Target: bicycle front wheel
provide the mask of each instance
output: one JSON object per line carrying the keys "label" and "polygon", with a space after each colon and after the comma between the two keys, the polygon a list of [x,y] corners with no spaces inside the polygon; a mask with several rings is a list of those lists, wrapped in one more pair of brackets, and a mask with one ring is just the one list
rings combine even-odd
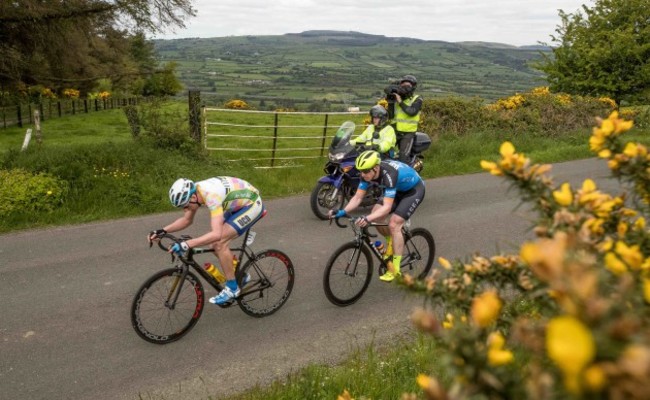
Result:
{"label": "bicycle front wheel", "polygon": [[201,282],[197,276],[190,272],[182,280],[182,270],[171,268],[159,272],[152,276],[140,287],[132,303],[131,314],[132,325],[138,335],[146,341],[157,344],[166,344],[179,339],[191,330],[198,321],[202,313],[204,305],[204,290]]}
{"label": "bicycle front wheel", "polygon": [[324,277],[323,281],[325,294],[328,300],[335,305],[340,306],[346,306],[355,303],[364,293],[371,282],[373,264],[371,254],[368,248],[355,242],[350,242],[343,245],[336,250],[329,259],[324,273]]}
{"label": "bicycle front wheel", "polygon": [[423,228],[415,228],[410,233],[409,237],[406,238],[401,266],[402,273],[407,273],[418,279],[424,279],[430,270],[434,261],[435,253],[435,242],[432,234],[427,230]]}
{"label": "bicycle front wheel", "polygon": [[274,313],[285,303],[291,294],[294,282],[294,267],[289,257],[281,251],[270,249],[256,254],[255,258],[248,261],[238,272],[239,283],[247,273],[251,279],[241,288],[241,293],[237,300],[240,307],[246,314],[256,317],[263,317]]}

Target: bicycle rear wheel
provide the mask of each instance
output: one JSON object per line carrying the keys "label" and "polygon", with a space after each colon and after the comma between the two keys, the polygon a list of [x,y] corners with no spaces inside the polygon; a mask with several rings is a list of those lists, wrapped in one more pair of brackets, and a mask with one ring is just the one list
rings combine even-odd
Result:
{"label": "bicycle rear wheel", "polygon": [[263,317],[274,313],[285,303],[291,294],[294,282],[294,268],[290,258],[280,250],[269,249],[256,254],[256,258],[249,260],[238,272],[237,278],[239,283],[244,275],[248,273],[251,277],[247,284],[241,288],[241,293],[237,299],[239,306],[245,313],[254,317]]}
{"label": "bicycle rear wheel", "polygon": [[[149,342],[157,344],[166,344],[179,339],[192,329],[202,314],[204,303],[204,290],[201,282],[197,276],[190,272],[186,274],[185,278],[182,282],[182,271],[176,268],[172,268],[158,272],[147,280],[140,288],[136,294],[132,304],[131,315],[132,326],[140,337]],[[176,291],[180,291],[174,306],[170,305],[176,295]]]}
{"label": "bicycle rear wheel", "polygon": [[323,281],[325,294],[329,301],[338,306],[346,306],[354,303],[362,296],[368,287],[371,280],[373,264],[370,251],[366,246],[360,246],[355,242],[348,242],[337,249],[328,260],[324,275]]}
{"label": "bicycle rear wheel", "polygon": [[424,279],[430,270],[434,261],[435,253],[435,242],[432,234],[427,230],[423,228],[416,228],[410,231],[410,236],[406,238],[403,256],[401,263],[401,269],[402,273],[407,273],[418,279]]}

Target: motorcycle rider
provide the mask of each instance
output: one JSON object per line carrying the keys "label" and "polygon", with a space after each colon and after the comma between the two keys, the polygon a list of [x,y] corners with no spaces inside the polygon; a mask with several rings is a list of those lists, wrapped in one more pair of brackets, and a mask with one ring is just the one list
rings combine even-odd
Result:
{"label": "motorcycle rider", "polygon": [[417,87],[417,80],[415,76],[411,75],[404,75],[399,82],[399,88],[391,94],[389,102],[389,114],[393,117],[392,124],[395,129],[399,151],[398,159],[404,163],[408,163],[413,144],[420,119],[423,102],[422,98],[414,93]]}
{"label": "motorcycle rider", "polygon": [[360,171],[362,179],[354,196],[342,210],[329,210],[329,218],[339,218],[345,216],[359,206],[367,190],[372,183],[380,186],[383,190],[383,196],[373,208],[371,213],[356,220],[356,225],[363,227],[367,226],[369,222],[383,222],[390,215],[388,226],[376,226],[378,232],[386,237],[387,249],[384,258],[392,256],[392,270],[390,269],[379,279],[389,282],[401,275],[400,267],[404,246],[404,240],[402,229],[405,223],[413,214],[425,197],[425,186],[423,181],[416,171],[409,166],[396,160],[381,160],[379,153],[372,151],[365,151],[358,156],[355,162],[355,167]]}
{"label": "motorcycle rider", "polygon": [[353,144],[365,145],[367,150],[371,149],[379,152],[383,158],[393,158],[395,155],[396,139],[396,135],[393,127],[388,124],[388,112],[382,105],[376,105],[370,108],[369,114],[371,118],[371,123],[360,136],[350,141]]}

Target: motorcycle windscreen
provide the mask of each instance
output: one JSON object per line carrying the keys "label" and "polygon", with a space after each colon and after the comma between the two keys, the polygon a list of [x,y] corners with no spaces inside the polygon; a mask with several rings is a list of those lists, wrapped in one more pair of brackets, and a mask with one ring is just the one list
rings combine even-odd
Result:
{"label": "motorcycle windscreen", "polygon": [[347,145],[355,129],[356,125],[351,121],[346,121],[340,126],[335,135],[332,141],[330,146],[330,150]]}

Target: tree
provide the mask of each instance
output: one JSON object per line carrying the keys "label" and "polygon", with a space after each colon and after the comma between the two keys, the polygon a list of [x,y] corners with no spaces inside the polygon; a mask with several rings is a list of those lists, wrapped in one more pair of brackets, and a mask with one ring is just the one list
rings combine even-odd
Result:
{"label": "tree", "polygon": [[142,68],[151,68],[151,63],[143,59],[154,53],[148,54],[147,46],[141,43],[145,33],[161,32],[168,26],[184,27],[184,18],[196,14],[189,0],[15,0],[0,2],[0,86],[16,89],[23,85],[41,84],[52,88],[75,87],[84,90],[91,90],[94,81],[100,78],[109,78],[114,82],[143,73]]}
{"label": "tree", "polygon": [[593,7],[582,6],[583,13],[579,12],[568,14],[560,10],[561,23],[556,30],[558,36],[552,36],[552,41],[559,44],[551,50],[553,55],[543,54],[544,60],[535,67],[546,73],[551,91],[564,92],[572,94],[610,97],[620,104],[621,100],[641,102],[650,100],[650,3],[646,0],[596,0]]}
{"label": "tree", "polygon": [[162,71],[152,74],[145,82],[141,94],[145,96],[155,96],[157,97],[172,96],[179,92],[183,87],[182,85],[175,75],[176,63],[170,62],[165,65]]}

